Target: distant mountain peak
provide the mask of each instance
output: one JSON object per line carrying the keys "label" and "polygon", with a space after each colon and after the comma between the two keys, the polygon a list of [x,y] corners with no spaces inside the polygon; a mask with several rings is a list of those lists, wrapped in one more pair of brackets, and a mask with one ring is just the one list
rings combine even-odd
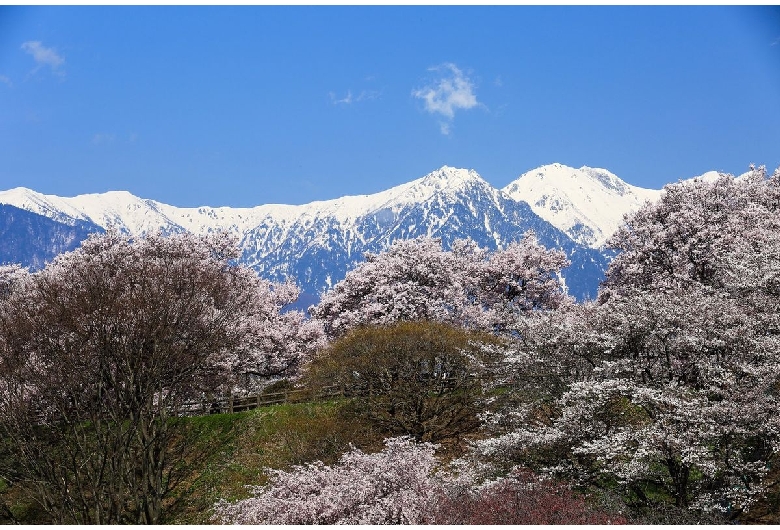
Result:
{"label": "distant mountain peak", "polygon": [[590,181],[596,181],[606,188],[611,189],[619,193],[625,193],[628,189],[628,184],[606,169],[583,166],[578,169],[558,163],[553,163],[538,168],[525,173],[517,180],[505,188],[507,191],[521,188],[520,181],[544,181],[548,183],[552,182],[562,188],[574,188]]}
{"label": "distant mountain peak", "polygon": [[710,182],[714,182],[718,180],[724,173],[712,170],[714,171],[709,171],[702,174],[686,180],[684,181],[693,181]]}
{"label": "distant mountain peak", "polygon": [[425,185],[429,185],[433,186],[437,189],[459,189],[473,183],[484,184],[488,184],[475,170],[471,169],[457,168],[445,165],[419,179],[415,182]]}
{"label": "distant mountain peak", "polygon": [[637,210],[646,200],[656,200],[661,191],[641,188],[628,184],[606,169],[584,166],[577,169],[558,163],[552,163],[527,172],[501,190],[514,199],[526,201],[535,213],[561,230],[579,243],[595,248],[602,246],[622,222],[624,214]]}

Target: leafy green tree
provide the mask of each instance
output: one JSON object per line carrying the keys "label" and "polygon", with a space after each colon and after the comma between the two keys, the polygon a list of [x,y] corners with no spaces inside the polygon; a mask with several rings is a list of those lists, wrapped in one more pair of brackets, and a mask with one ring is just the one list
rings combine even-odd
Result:
{"label": "leafy green tree", "polygon": [[395,435],[409,435],[420,441],[433,442],[449,438],[457,438],[478,428],[480,422],[477,414],[482,410],[491,382],[490,376],[496,362],[502,356],[502,344],[495,336],[467,331],[444,324],[432,322],[404,322],[386,326],[364,327],[354,329],[328,347],[308,367],[306,379],[313,386],[337,385],[354,397],[354,410],[381,428]]}

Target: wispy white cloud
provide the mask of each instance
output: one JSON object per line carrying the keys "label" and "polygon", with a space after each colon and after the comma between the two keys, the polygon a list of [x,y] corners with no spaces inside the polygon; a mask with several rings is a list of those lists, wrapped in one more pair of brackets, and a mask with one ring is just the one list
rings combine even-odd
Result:
{"label": "wispy white cloud", "polygon": [[6,76],[2,75],[0,75],[0,83],[6,84],[9,87],[13,87],[13,84],[10,78]]}
{"label": "wispy white cloud", "polygon": [[381,95],[381,91],[373,90],[362,90],[359,94],[357,98],[357,102],[375,100],[379,99]]}
{"label": "wispy white cloud", "polygon": [[778,37],[769,45],[771,46],[780,45],[780,37]]}
{"label": "wispy white cloud", "polygon": [[52,72],[59,75],[63,75],[61,68],[65,61],[64,57],[58,54],[54,48],[46,47],[39,41],[26,41],[21,45],[21,49],[32,56],[37,66],[32,72],[35,72],[46,66],[50,68]]}
{"label": "wispy white cloud", "polygon": [[466,110],[482,105],[477,100],[474,84],[468,76],[453,63],[446,63],[428,69],[438,74],[435,80],[427,86],[412,91],[413,97],[424,100],[425,109],[430,113],[441,115],[445,120],[440,122],[442,134],[449,134],[457,110]]}
{"label": "wispy white cloud", "polygon": [[344,98],[338,98],[334,92],[329,92],[330,99],[333,104],[351,104],[353,101],[352,93],[351,90],[348,90]]}
{"label": "wispy white cloud", "polygon": [[355,96],[351,90],[347,90],[346,95],[342,98],[338,98],[334,92],[329,92],[329,96],[332,104],[344,104],[348,105],[354,103],[375,100],[379,99],[381,95],[381,91],[373,90],[362,90]]}

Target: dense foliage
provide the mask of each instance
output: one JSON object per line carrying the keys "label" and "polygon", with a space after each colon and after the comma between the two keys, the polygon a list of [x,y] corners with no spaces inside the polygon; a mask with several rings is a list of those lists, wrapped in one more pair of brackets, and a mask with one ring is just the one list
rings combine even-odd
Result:
{"label": "dense foliage", "polygon": [[175,417],[184,402],[233,386],[236,374],[250,369],[285,373],[318,335],[310,323],[301,327],[302,315],[280,313],[280,309],[298,294],[286,285],[275,286],[257,277],[253,271],[231,264],[236,255],[235,242],[223,236],[197,238],[189,235],[151,236],[136,241],[114,232],[90,237],[78,250],[62,255],[37,274],[25,274],[14,268],[3,269],[0,311],[0,425],[12,463],[5,476],[29,486],[42,506],[59,522],[96,523],[126,522],[154,523],[160,520],[163,500],[174,484],[181,453],[187,449]]}
{"label": "dense foliage", "polygon": [[356,326],[371,324],[379,325],[402,321],[429,320],[477,330],[505,332],[513,332],[518,316],[536,309],[549,309],[557,307],[566,299],[558,274],[568,263],[563,252],[547,249],[539,244],[533,233],[529,233],[505,249],[492,252],[479,248],[471,240],[456,240],[449,252],[443,249],[440,240],[425,238],[397,241],[384,253],[366,255],[366,261],[350,272],[312,309],[313,316],[322,321],[327,334],[336,338]]}
{"label": "dense foliage", "polygon": [[352,409],[354,413],[367,419],[383,431],[396,435],[409,435],[419,441],[436,442],[446,438],[457,438],[477,430],[480,424],[478,415],[483,409],[492,384],[491,375],[503,352],[502,344],[492,336],[464,330],[436,322],[403,322],[385,326],[370,326],[354,329],[322,351],[308,367],[305,383],[314,387],[335,385],[353,397]]}
{"label": "dense foliage", "polygon": [[357,449],[344,454],[335,466],[326,466],[319,462],[295,467],[290,471],[273,471],[270,485],[250,488],[253,496],[233,503],[221,501],[215,507],[214,520],[221,523],[234,524],[609,524],[625,524],[625,518],[590,508],[582,497],[563,485],[540,479],[529,472],[517,472],[506,478],[477,487],[467,485],[445,472],[436,471],[435,446],[402,438],[386,439],[384,450],[369,455]]}
{"label": "dense foliage", "polygon": [[275,471],[270,485],[252,489],[253,497],[233,503],[221,502],[216,506],[215,517],[219,522],[233,524],[423,524],[439,489],[431,473],[436,463],[433,444],[416,444],[404,438],[387,439],[385,450],[369,455],[357,449],[344,454],[335,466],[326,466],[319,462],[295,467],[292,472]]}
{"label": "dense foliage", "polygon": [[771,461],[780,443],[778,424],[778,374],[780,370],[780,239],[780,173],[768,179],[761,169],[740,181],[725,176],[712,183],[698,181],[669,186],[658,203],[641,208],[612,239],[612,244],[621,251],[611,265],[597,303],[580,306],[557,324],[579,330],[578,334],[559,332],[560,343],[544,342],[544,348],[583,355],[593,368],[581,372],[554,404],[559,413],[541,424],[528,413],[516,430],[481,444],[485,455],[511,454],[520,461],[541,463],[551,473],[586,485],[614,479],[636,503],[647,506],[667,501],[681,507],[738,515],[763,496]]}

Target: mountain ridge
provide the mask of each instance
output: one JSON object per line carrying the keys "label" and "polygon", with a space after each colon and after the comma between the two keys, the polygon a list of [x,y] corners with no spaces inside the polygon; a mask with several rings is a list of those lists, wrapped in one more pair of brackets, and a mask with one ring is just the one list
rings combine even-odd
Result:
{"label": "mountain ridge", "polygon": [[[334,285],[368,252],[381,252],[397,239],[424,236],[441,238],[445,247],[459,237],[470,237],[480,245],[492,249],[501,248],[532,229],[543,245],[565,250],[573,264],[563,273],[569,291],[580,299],[593,297],[610,257],[593,244],[603,240],[610,227],[599,215],[589,217],[582,212],[583,203],[615,202],[616,192],[635,189],[606,170],[583,168],[576,170],[555,163],[524,174],[503,189],[494,188],[474,170],[444,166],[419,178],[371,195],[354,195],[299,205],[266,204],[248,208],[216,207],[207,206],[182,208],[135,196],[123,190],[65,198],[21,188],[0,192],[0,204],[8,204],[71,226],[84,222],[100,229],[114,228],[132,235],[142,235],[150,231],[205,233],[224,229],[238,237],[242,253],[241,262],[252,267],[262,275],[276,281],[293,278],[309,293],[320,293]],[[521,198],[521,183],[537,178],[541,172],[551,182],[570,179],[573,173],[576,182],[588,184],[585,192],[574,191],[559,183],[557,188],[545,188],[545,201],[530,193],[529,200]],[[634,202],[613,203],[610,212],[636,207]],[[568,215],[555,215],[558,206]]]}

